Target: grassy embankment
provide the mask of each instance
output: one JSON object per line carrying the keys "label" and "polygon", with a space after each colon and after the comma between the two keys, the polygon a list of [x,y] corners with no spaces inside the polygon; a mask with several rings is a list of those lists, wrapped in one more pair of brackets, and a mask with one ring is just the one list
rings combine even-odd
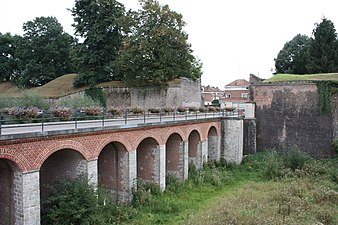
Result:
{"label": "grassy embankment", "polygon": [[[73,83],[75,78],[76,78],[77,74],[66,74],[55,79],[44,85],[37,87],[22,89],[18,88],[14,82],[0,82],[0,97],[21,97],[23,93],[28,91],[33,93],[42,97],[59,97],[67,95],[81,91],[89,88],[89,85],[82,86],[77,88],[73,87]],[[125,87],[126,85],[121,81],[110,81],[108,82],[103,82],[99,83],[94,87]],[[175,79],[168,82],[168,85],[176,85],[180,83],[180,79]]]}
{"label": "grassy embankment", "polygon": [[190,171],[190,179],[184,182],[174,181],[169,182],[166,191],[162,193],[158,192],[152,193],[151,189],[144,189],[139,191],[136,196],[136,203],[132,209],[121,210],[117,217],[122,219],[117,223],[126,224],[260,224],[293,224],[304,225],[320,223],[326,224],[338,224],[338,159],[315,160],[307,158],[295,151],[287,155],[280,155],[273,151],[256,154],[246,158],[241,166],[227,166],[219,164],[210,164],[201,171]]}
{"label": "grassy embankment", "polygon": [[327,80],[334,81],[338,81],[338,73],[325,73],[323,74],[307,74],[303,75],[291,74],[277,74],[268,79],[264,80],[263,83],[276,82],[296,81],[319,81]]}

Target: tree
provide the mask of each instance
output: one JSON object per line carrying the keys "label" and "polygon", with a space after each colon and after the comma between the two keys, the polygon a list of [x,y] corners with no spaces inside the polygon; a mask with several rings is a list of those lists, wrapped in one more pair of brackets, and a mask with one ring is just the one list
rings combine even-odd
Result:
{"label": "tree", "polygon": [[42,224],[62,224],[66,225],[71,224],[108,224],[108,221],[104,221],[104,218],[101,214],[104,206],[99,202],[98,195],[93,186],[88,184],[88,180],[85,175],[81,175],[74,180],[67,178],[59,180],[49,187],[49,195],[46,201],[42,203]]}
{"label": "tree", "polygon": [[69,60],[70,54],[74,40],[70,35],[64,32],[62,27],[55,17],[38,17],[31,21],[24,23],[23,27],[24,33],[23,37],[18,38],[16,53],[17,57],[19,60],[19,67],[20,71],[16,80],[17,84],[20,86],[37,86],[42,85],[66,73],[73,72],[70,59]]}
{"label": "tree", "polygon": [[140,0],[142,9],[135,12],[129,11],[127,20],[125,20],[126,28],[124,30],[127,34],[123,40],[123,45],[119,52],[119,55],[113,66],[119,69],[119,73],[122,77],[125,83],[131,86],[164,85],[167,81],[181,76],[196,79],[200,78],[202,72],[201,69],[202,64],[192,55],[191,45],[187,42],[188,36],[183,30],[185,23],[182,18],[182,15],[170,10],[168,5],[160,6],[156,0]]}
{"label": "tree", "polygon": [[307,68],[310,73],[321,73],[338,72],[338,44],[336,31],[333,23],[329,19],[323,18],[321,23],[315,25],[315,29],[313,31],[313,37],[310,44],[309,49],[310,60]]}
{"label": "tree", "polygon": [[286,42],[282,50],[278,54],[275,60],[276,73],[283,73],[302,74],[306,74],[307,70],[306,66],[308,62],[309,58],[309,53],[308,53],[310,42],[310,38],[305,35],[298,34],[290,41]]}
{"label": "tree", "polygon": [[89,84],[93,85],[99,81],[106,81],[119,79],[113,67],[111,66],[116,57],[122,39],[122,35],[118,21],[125,13],[124,6],[115,0],[76,0],[75,5],[71,10],[74,20],[75,34],[83,39],[83,43],[79,43],[76,47],[72,58],[76,66],[79,75],[75,81],[74,85],[79,86],[85,84]]}
{"label": "tree", "polygon": [[0,32],[0,81],[4,81],[13,80],[14,78],[14,74],[17,68],[17,61],[15,58],[15,42],[16,36],[13,36],[9,33],[1,34]]}

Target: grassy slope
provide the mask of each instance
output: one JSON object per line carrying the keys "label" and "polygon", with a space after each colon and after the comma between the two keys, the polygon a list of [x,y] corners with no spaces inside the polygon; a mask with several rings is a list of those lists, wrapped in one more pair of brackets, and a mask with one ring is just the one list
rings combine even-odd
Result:
{"label": "grassy slope", "polygon": [[307,81],[326,80],[331,80],[338,81],[338,73],[327,73],[325,74],[308,74],[304,75],[290,74],[277,74],[268,79],[264,80],[263,83],[274,82],[294,81]]}
{"label": "grassy slope", "polygon": [[[137,208],[137,214],[133,216],[133,219],[121,224],[170,224],[172,225],[183,224],[187,225],[210,224],[293,224],[302,225],[315,224],[319,222],[330,225],[338,224],[338,185],[330,180],[330,176],[321,174],[329,168],[334,168],[337,164],[337,158],[328,161],[328,163],[318,161],[309,167],[315,167],[314,171],[320,172],[319,174],[310,176],[302,175],[280,180],[269,180],[263,179],[262,170],[264,171],[266,158],[257,159],[248,161],[245,165],[228,170],[221,175],[228,174],[233,178],[232,182],[216,186],[205,183],[201,185],[189,185],[166,187],[171,190],[167,190],[159,198],[155,197],[151,204]],[[290,212],[288,213],[288,205],[290,205]]]}
{"label": "grassy slope", "polygon": [[[45,97],[58,97],[63,96],[83,90],[87,89],[90,86],[83,86],[78,88],[74,88],[72,84],[77,75],[78,74],[66,74],[42,86],[34,88],[28,89],[39,95]],[[14,82],[0,82],[0,97],[19,97],[22,93],[22,92],[27,90],[20,89],[16,86]],[[120,81],[112,81],[108,82],[97,83],[96,87],[124,87],[125,85]],[[180,84],[180,79],[176,79],[167,83],[170,85]]]}

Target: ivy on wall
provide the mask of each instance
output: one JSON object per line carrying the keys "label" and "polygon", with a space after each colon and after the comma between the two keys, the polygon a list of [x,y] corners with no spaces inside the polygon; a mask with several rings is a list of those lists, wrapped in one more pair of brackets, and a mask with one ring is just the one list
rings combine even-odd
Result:
{"label": "ivy on wall", "polygon": [[95,101],[101,102],[100,103],[102,107],[106,107],[107,98],[102,88],[94,87],[90,88],[85,90],[85,94],[90,97]]}
{"label": "ivy on wall", "polygon": [[319,109],[321,114],[327,114],[331,112],[330,98],[333,93],[337,90],[338,85],[338,81],[316,81],[318,94],[319,94]]}

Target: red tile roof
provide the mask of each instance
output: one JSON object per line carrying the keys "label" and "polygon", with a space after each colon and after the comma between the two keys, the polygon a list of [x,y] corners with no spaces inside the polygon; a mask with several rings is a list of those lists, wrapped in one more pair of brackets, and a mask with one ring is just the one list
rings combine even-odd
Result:
{"label": "red tile roof", "polygon": [[236,80],[226,85],[227,86],[245,86],[249,85],[249,82],[244,79],[240,79]]}

